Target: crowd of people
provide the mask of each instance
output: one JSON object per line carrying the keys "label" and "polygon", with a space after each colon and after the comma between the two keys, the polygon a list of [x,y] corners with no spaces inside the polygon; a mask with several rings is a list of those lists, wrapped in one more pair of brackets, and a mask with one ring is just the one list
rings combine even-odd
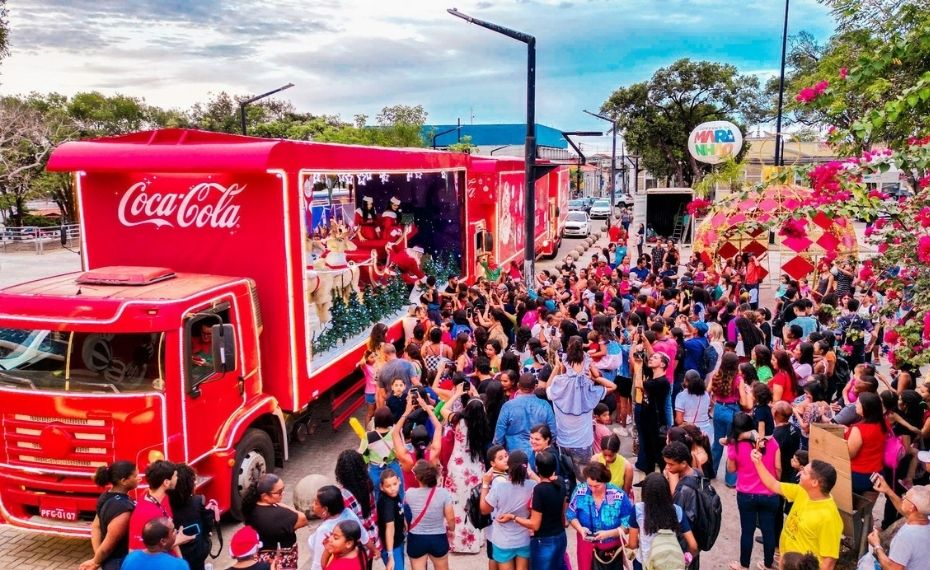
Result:
{"label": "crowd of people", "polygon": [[[755,542],[761,542],[762,568],[833,568],[842,553],[843,521],[831,491],[841,483],[868,500],[887,495],[882,530],[871,533],[864,568],[917,568],[930,557],[930,488],[926,487],[930,453],[930,386],[916,370],[879,371],[883,345],[882,295],[874,280],[852,260],[822,261],[809,281],[782,276],[770,304],[760,298],[764,259],[748,254],[716,261],[695,254],[683,261],[676,242],[656,237],[650,245],[642,228],[630,238],[629,221],[612,229],[610,243],[584,264],[568,256],[558,268],[526,279],[514,270],[470,283],[453,277],[444,285],[428,277],[403,323],[404,337],[389,343],[386,325],[374,325],[359,367],[365,379],[366,433],[358,450],[344,450],[335,465],[336,484],[319,488],[311,513],[299,513],[281,502],[285,482],[269,473],[256,482],[243,505],[246,524],[236,550],[237,568],[296,568],[297,533],[311,514],[323,520],[309,541],[313,569],[366,569],[379,558],[388,570],[449,568],[449,553],[487,554],[489,570],[531,569],[699,568],[702,551],[732,550],[731,570],[748,569]],[[121,560],[131,570],[138,551],[186,560],[192,568],[203,568],[202,550],[184,529],[198,519],[200,536],[208,536],[209,508],[181,483],[190,468],[157,462],[146,469],[150,490],[133,508],[127,494],[137,483],[137,472],[120,462],[101,472],[97,482],[111,488],[101,496],[95,528],[95,556],[82,570]],[[845,426],[852,480],[839,479],[835,466],[809,457],[811,429],[823,421]],[[738,543],[716,542],[723,513],[712,479],[734,489],[741,533]],[[620,449],[631,442],[634,459],[623,456]],[[570,553],[566,532],[575,533],[576,546]]]}

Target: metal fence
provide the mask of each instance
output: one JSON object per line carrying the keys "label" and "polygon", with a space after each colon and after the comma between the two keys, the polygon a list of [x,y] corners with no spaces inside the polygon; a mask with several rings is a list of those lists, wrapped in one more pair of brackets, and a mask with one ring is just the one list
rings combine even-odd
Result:
{"label": "metal fence", "polygon": [[0,245],[3,251],[28,251],[32,250],[39,255],[43,254],[46,249],[54,249],[62,247],[73,248],[80,248],[80,228],[78,224],[70,224],[62,226],[40,227],[36,226],[10,227],[0,225]]}

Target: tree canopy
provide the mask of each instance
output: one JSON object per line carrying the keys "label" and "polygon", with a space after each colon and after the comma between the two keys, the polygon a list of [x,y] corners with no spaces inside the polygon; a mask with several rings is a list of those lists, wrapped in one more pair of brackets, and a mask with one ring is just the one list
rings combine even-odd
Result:
{"label": "tree canopy", "polygon": [[668,67],[659,69],[650,80],[616,90],[600,108],[603,113],[616,118],[629,148],[642,156],[644,167],[659,177],[674,178],[677,185],[689,185],[700,177],[706,169],[691,157],[687,149],[688,134],[700,123],[715,120],[730,120],[739,125],[751,124],[763,118],[765,107],[759,82],[755,76],[740,75],[736,67],[728,64],[680,59]]}

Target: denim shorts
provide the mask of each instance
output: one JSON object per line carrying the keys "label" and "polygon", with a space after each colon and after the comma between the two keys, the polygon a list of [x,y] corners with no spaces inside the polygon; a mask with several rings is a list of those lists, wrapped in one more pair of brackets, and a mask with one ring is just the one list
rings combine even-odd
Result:
{"label": "denim shorts", "polygon": [[420,558],[427,555],[437,558],[441,558],[447,555],[450,549],[448,537],[446,533],[438,534],[422,535],[409,533],[407,537],[407,554],[412,559]]}

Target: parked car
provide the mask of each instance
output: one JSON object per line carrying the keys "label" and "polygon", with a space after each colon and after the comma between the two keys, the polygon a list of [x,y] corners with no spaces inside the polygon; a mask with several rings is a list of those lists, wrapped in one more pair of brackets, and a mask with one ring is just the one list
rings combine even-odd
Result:
{"label": "parked car", "polygon": [[574,211],[587,211],[587,203],[585,199],[580,198],[569,200],[568,204],[568,208],[569,212]]}
{"label": "parked car", "polygon": [[630,207],[634,205],[634,200],[632,196],[628,194],[623,193],[615,194],[615,198],[614,202],[617,207]]}
{"label": "parked car", "polygon": [[595,201],[589,212],[589,216],[593,219],[597,218],[601,219],[605,219],[609,217],[611,209],[611,205],[609,201],[605,199]]}
{"label": "parked car", "polygon": [[563,237],[587,237],[590,233],[590,220],[586,212],[577,210],[568,212],[562,233]]}

